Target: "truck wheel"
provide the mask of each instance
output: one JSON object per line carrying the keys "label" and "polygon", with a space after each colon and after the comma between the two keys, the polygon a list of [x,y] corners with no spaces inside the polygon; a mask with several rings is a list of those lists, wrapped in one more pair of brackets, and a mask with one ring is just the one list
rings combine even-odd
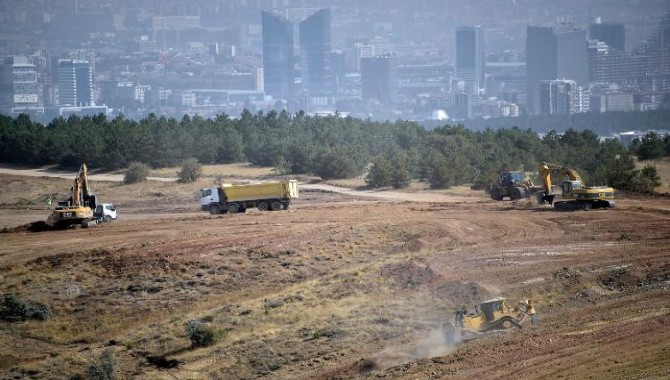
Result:
{"label": "truck wheel", "polygon": [[106,222],[110,222],[112,221],[112,217],[108,215],[104,216],[104,221]]}
{"label": "truck wheel", "polygon": [[281,203],[277,201],[273,201],[271,204],[271,210],[274,211],[278,211],[282,209],[282,205]]}
{"label": "truck wheel", "polygon": [[259,202],[257,206],[258,210],[263,211],[268,211],[269,207],[268,203],[264,202]]}
{"label": "truck wheel", "polygon": [[220,210],[221,212],[219,205],[213,204],[209,206],[209,210],[210,214],[214,215],[216,214],[220,214]]}
{"label": "truck wheel", "polygon": [[238,204],[234,203],[233,203],[229,205],[228,205],[227,209],[229,214],[235,214],[239,212],[240,208]]}

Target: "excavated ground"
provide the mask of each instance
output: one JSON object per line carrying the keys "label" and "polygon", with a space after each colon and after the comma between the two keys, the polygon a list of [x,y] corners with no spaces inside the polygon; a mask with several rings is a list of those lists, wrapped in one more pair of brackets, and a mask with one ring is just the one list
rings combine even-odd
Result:
{"label": "excavated ground", "polygon": [[[93,228],[45,231],[38,227],[48,213],[33,200],[67,186],[70,181],[0,174],[0,222],[6,227],[0,237],[0,292],[51,307],[52,318],[19,322],[0,321],[0,379],[27,378],[70,378],[84,375],[88,366],[106,350],[113,352],[120,378],[180,379],[323,378],[499,379],[576,378],[668,378],[670,373],[670,202],[665,197],[619,198],[616,209],[570,212],[556,212],[524,202],[493,202],[480,192],[464,191],[454,195],[433,192],[380,194],[334,193],[323,187],[304,191],[289,211],[213,216],[197,211],[197,184],[151,183],[142,187],[96,182],[104,199],[119,204],[119,220]],[[457,308],[502,295],[512,303],[533,298],[538,312],[538,325],[493,334],[467,343],[446,344],[441,328]],[[185,324],[195,318],[215,330],[215,342],[206,348],[192,347],[186,335]]]}

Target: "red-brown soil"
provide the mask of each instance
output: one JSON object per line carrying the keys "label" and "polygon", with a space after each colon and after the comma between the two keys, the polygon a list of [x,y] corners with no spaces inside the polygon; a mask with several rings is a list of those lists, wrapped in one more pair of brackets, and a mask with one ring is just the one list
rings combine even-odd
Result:
{"label": "red-brown soil", "polygon": [[[106,350],[111,350],[118,363],[116,373],[120,378],[197,379],[289,378],[294,379],[406,378],[411,379],[670,378],[670,199],[627,195],[611,210],[557,212],[525,202],[493,202],[477,191],[441,192],[362,194],[348,190],[340,195],[331,188],[306,187],[288,211],[213,216],[198,211],[197,190],[202,184],[151,183],[127,186],[112,182],[94,183],[105,200],[119,204],[119,220],[92,228],[46,231],[27,224],[45,219],[48,212],[38,202],[42,194],[66,190],[67,180],[1,174],[0,220],[6,228],[0,235],[0,292],[50,306],[55,314],[50,319],[0,323],[0,378],[70,378],[85,375],[88,366]],[[532,298],[538,311],[538,325],[491,334],[481,339],[454,345],[445,344],[440,331],[456,308],[501,295],[513,303]],[[215,342],[206,348],[192,348],[184,327],[191,318],[202,321],[215,330]]]}

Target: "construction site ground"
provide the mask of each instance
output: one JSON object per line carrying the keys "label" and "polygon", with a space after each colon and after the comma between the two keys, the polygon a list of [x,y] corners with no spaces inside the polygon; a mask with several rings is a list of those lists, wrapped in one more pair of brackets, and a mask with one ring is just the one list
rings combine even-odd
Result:
{"label": "construction site ground", "polygon": [[[192,184],[158,180],[124,186],[118,177],[90,177],[100,201],[118,204],[119,220],[87,229],[45,230],[42,224],[49,212],[43,198],[48,194],[66,195],[72,177],[27,170],[4,170],[0,175],[0,293],[50,306],[54,315],[47,320],[0,321],[0,379],[85,377],[88,367],[105,352],[113,353],[118,378],[163,379],[368,379],[501,379],[670,378],[670,197],[619,194],[615,209],[568,212],[557,212],[529,201],[494,202],[483,192],[462,187],[442,191],[424,190],[426,184],[417,184],[409,191],[360,191],[323,184],[302,184],[300,196],[287,211],[213,215],[199,211],[199,189],[214,182],[211,176]],[[472,312],[477,302],[502,295],[513,305],[524,299],[532,299],[538,312],[535,326],[524,320],[523,328],[492,333],[472,341],[450,344],[444,338],[443,325],[453,321],[455,309],[464,305]],[[207,347],[193,347],[185,331],[189,320],[198,320],[215,330],[215,341]]]}

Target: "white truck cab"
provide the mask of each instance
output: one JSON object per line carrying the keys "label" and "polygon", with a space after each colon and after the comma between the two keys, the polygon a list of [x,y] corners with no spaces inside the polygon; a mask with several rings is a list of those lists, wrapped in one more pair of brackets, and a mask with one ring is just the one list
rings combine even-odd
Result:
{"label": "white truck cab", "polygon": [[115,204],[103,203],[101,204],[97,204],[94,213],[94,217],[101,221],[109,222],[117,219],[117,212]]}

